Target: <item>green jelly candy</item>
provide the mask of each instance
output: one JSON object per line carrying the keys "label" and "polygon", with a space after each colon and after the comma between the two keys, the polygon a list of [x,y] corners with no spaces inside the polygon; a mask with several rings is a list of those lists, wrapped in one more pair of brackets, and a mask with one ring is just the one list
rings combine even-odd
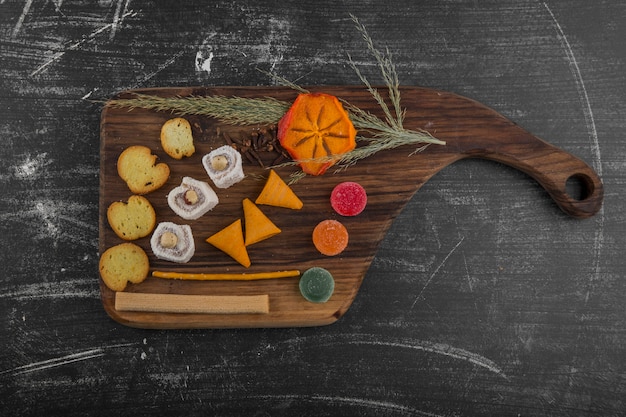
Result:
{"label": "green jelly candy", "polygon": [[319,267],[313,267],[304,272],[301,277],[299,283],[300,292],[305,299],[311,302],[318,303],[323,303],[327,301],[333,293],[335,284],[333,277],[326,269]]}

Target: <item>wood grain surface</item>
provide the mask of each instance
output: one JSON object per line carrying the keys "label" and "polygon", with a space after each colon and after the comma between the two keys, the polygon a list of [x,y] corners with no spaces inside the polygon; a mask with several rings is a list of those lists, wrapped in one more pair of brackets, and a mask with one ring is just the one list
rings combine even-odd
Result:
{"label": "wood grain surface", "polygon": [[[293,184],[292,189],[305,205],[299,210],[261,207],[282,231],[278,236],[247,248],[253,264],[248,269],[204,241],[242,216],[242,201],[246,198],[255,200],[263,188],[269,169],[242,156],[246,179],[226,189],[216,189],[220,201],[217,207],[195,221],[182,220],[168,207],[167,195],[186,176],[210,183],[201,158],[214,149],[228,144],[223,133],[243,141],[268,126],[229,126],[208,117],[190,116],[196,150],[194,155],[177,160],[168,156],[160,147],[160,127],[173,116],[171,112],[105,107],[101,121],[100,253],[124,241],[115,234],[107,221],[106,211],[113,202],[126,201],[132,193],[117,171],[119,155],[128,147],[138,145],[147,147],[171,168],[169,179],[163,187],[146,195],[157,213],[156,221],[191,225],[196,251],[190,262],[179,264],[157,259],[150,246],[150,235],[135,241],[148,253],[151,270],[187,273],[251,273],[323,267],[332,273],[336,289],[327,303],[310,303],[301,296],[297,278],[254,281],[250,282],[167,280],[155,278],[127,287],[127,291],[156,294],[203,295],[270,295],[270,314],[177,314],[169,312],[151,312],[121,311],[115,308],[116,293],[101,282],[103,305],[110,316],[121,323],[133,326],[155,328],[316,326],[333,323],[347,311],[354,299],[379,245],[396,216],[419,188],[435,174],[452,163],[465,158],[485,158],[504,163],[529,174],[543,186],[565,212],[575,217],[586,218],[596,214],[602,206],[603,185],[593,169],[576,157],[539,139],[492,110],[472,100],[450,93],[430,89],[405,87],[400,90],[406,113],[404,126],[408,129],[433,131],[445,146],[433,145],[416,154],[417,146],[405,146],[381,152],[339,172],[333,169],[323,176],[308,176]],[[270,97],[291,103],[298,94],[291,88],[208,87],[147,89],[123,92],[118,98],[132,98],[136,93],[166,97],[213,96],[252,98]],[[366,210],[358,216],[345,217],[337,214],[330,205],[330,195],[334,186],[346,180],[362,184],[368,195]],[[329,219],[339,221],[348,229],[349,246],[338,256],[325,256],[316,250],[311,239],[312,231],[319,222]],[[364,87],[328,87],[306,88],[335,95],[369,113],[385,118],[380,107]],[[579,179],[582,190],[581,198],[569,196],[566,184],[573,179]],[[275,169],[287,182],[295,168],[284,167]]]}
{"label": "wood grain surface", "polygon": [[[626,412],[626,256],[626,153],[624,149],[626,78],[626,4],[620,0],[384,1],[198,1],[172,2],[133,0],[65,1],[9,0],[0,2],[0,389],[0,416],[239,416],[243,415],[302,416],[623,416]],[[399,212],[381,240],[349,310],[331,326],[231,329],[139,329],[119,324],[103,309],[98,273],[99,244],[100,126],[103,103],[121,91],[136,89],[242,86],[276,87],[263,71],[271,71],[304,86],[361,86],[347,56],[374,85],[384,82],[349,14],[358,16],[379,49],[390,51],[403,87],[417,86],[467,97],[496,111],[522,129],[581,160],[598,174],[604,189],[603,204],[595,215],[581,220],[566,214],[536,178],[498,161],[464,158],[446,166],[427,180]],[[565,185],[569,195],[579,198],[592,195],[584,176]]]}

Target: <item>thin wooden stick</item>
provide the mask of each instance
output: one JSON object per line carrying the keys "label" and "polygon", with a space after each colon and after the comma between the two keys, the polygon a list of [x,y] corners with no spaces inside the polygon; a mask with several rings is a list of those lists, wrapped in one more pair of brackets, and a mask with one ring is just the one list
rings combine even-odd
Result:
{"label": "thin wooden stick", "polygon": [[120,311],[176,313],[230,314],[269,314],[269,298],[268,294],[243,296],[222,296],[144,293],[116,292],[115,309]]}
{"label": "thin wooden stick", "polygon": [[300,270],[287,270],[285,271],[249,273],[189,273],[173,272],[153,271],[152,274],[153,277],[169,279],[198,280],[232,280],[243,281],[280,278],[295,277],[300,275]]}

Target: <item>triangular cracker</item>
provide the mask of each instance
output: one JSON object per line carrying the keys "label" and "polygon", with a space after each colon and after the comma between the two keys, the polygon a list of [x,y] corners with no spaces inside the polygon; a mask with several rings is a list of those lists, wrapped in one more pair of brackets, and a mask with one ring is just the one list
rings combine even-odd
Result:
{"label": "triangular cracker", "polygon": [[245,224],[245,245],[248,246],[266,239],[282,232],[250,199],[247,198],[243,200],[243,205]]}
{"label": "triangular cracker", "polygon": [[298,210],[302,208],[303,204],[302,202],[286,183],[276,174],[274,170],[270,170],[268,179],[262,191],[255,201],[256,204],[270,205]]}
{"label": "triangular cracker", "polygon": [[239,219],[205,240],[207,242],[226,253],[246,268],[251,264],[244,242],[241,219]]}

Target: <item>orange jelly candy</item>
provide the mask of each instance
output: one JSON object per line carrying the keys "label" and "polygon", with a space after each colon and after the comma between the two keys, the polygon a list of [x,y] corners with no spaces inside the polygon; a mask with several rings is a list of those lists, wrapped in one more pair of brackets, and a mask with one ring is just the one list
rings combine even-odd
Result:
{"label": "orange jelly candy", "polygon": [[315,227],[312,236],[313,242],[318,251],[323,254],[329,256],[335,256],[342,252],[347,246],[349,238],[348,232],[344,225],[337,221],[328,219],[321,222]]}
{"label": "orange jelly candy", "polygon": [[310,93],[299,95],[285,115],[281,119],[278,124],[278,139],[281,145],[300,166],[305,173],[313,175],[322,175],[343,154],[352,150],[356,147],[356,131],[346,111],[336,97],[328,94],[320,93]]}

